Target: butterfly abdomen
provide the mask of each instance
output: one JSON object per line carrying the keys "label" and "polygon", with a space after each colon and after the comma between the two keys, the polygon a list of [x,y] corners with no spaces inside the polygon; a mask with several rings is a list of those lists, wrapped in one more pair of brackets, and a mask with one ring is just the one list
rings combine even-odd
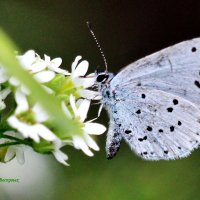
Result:
{"label": "butterfly abdomen", "polygon": [[[115,131],[113,135],[112,134],[112,139],[111,137],[110,139],[108,135],[107,141],[107,150],[106,148],[107,154],[107,159],[112,159],[117,153],[120,147],[120,143],[122,138],[120,133],[117,132],[117,130],[113,130]],[[109,142],[108,140],[109,139]]]}

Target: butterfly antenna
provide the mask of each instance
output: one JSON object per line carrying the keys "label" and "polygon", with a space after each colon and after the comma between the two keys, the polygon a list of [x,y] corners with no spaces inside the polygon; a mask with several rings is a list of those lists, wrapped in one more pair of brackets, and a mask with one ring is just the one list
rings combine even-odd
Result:
{"label": "butterfly antenna", "polygon": [[106,71],[107,73],[107,62],[105,56],[101,47],[95,35],[90,22],[87,22],[87,25],[90,32],[95,42],[96,43],[99,50],[103,59],[105,65]]}

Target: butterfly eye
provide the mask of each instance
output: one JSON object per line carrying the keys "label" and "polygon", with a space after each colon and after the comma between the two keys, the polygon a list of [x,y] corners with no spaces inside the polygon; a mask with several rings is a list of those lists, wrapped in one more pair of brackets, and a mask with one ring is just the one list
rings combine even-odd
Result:
{"label": "butterfly eye", "polygon": [[109,76],[106,74],[100,74],[102,75],[98,75],[96,81],[99,82],[105,82],[108,78]]}

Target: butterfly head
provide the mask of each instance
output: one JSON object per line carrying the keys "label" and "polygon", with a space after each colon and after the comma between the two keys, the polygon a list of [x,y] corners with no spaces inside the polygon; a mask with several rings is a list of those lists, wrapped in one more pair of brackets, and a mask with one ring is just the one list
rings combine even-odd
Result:
{"label": "butterfly head", "polygon": [[103,84],[107,84],[108,83],[113,79],[114,75],[113,73],[110,73],[106,71],[102,72],[96,71],[96,83],[102,85]]}

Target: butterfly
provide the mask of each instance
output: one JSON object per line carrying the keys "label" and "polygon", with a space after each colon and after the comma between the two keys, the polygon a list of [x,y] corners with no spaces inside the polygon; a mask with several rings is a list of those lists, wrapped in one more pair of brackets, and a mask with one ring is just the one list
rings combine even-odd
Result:
{"label": "butterfly", "polygon": [[192,151],[199,146],[200,142],[200,38],[190,40],[185,41],[157,52],[132,63],[123,69],[116,75],[105,71],[97,74],[96,81],[98,89],[102,96],[102,103],[104,107],[108,112],[110,119],[109,129],[107,135],[106,148],[107,158],[111,159],[116,155],[121,143],[122,138],[136,154],[146,160],[165,160],[181,158],[188,156]]}

